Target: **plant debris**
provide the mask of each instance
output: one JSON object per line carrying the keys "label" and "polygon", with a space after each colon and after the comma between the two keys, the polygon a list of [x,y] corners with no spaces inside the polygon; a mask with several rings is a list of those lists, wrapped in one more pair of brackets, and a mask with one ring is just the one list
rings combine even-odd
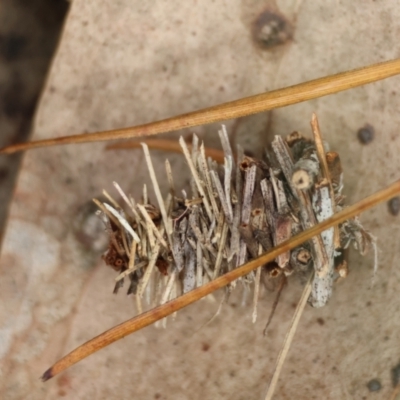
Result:
{"label": "plant debris", "polygon": [[[169,189],[166,199],[162,197],[147,146],[142,144],[157,202],[153,204],[148,197],[146,185],[140,203],[125,194],[118,184],[114,183],[125,204],[121,206],[105,192],[110,202],[96,202],[100,208],[99,212],[106,225],[109,236],[109,247],[102,259],[118,273],[114,290],[116,294],[124,284],[125,279],[129,279],[128,294],[136,295],[138,309],[141,313],[143,298],[149,307],[165,303],[230,271],[276,246],[300,232],[330,217],[344,207],[342,171],[338,154],[328,151],[328,145],[322,142],[315,117],[313,127],[315,140],[307,139],[296,131],[283,140],[279,135],[274,138],[271,152],[266,152],[264,158],[259,160],[245,155],[239,146],[234,157],[225,127],[219,131],[224,155],[224,165],[205,157],[205,148],[194,134],[191,152],[183,139],[179,140],[190,171],[190,189],[177,193],[168,159],[165,163]],[[285,278],[293,273],[308,274],[314,270],[311,295],[307,301],[314,307],[324,306],[330,298],[334,280],[342,275],[339,267],[344,264],[340,254],[352,243],[363,255],[371,244],[375,246],[375,238],[362,227],[356,217],[343,223],[337,228],[331,228],[299,247],[278,257],[274,262],[262,267],[226,287],[227,295],[239,284],[246,289],[254,288],[253,309],[253,321],[256,320],[260,281]]]}

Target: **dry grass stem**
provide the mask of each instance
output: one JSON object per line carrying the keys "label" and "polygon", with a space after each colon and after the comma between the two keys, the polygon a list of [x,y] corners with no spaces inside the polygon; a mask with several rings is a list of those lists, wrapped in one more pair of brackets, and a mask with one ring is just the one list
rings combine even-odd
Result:
{"label": "dry grass stem", "polygon": [[275,367],[272,378],[268,386],[267,392],[264,400],[272,400],[285,360],[290,348],[302,314],[306,305],[312,289],[312,284],[313,276],[311,275],[306,284],[299,302],[297,306],[289,329],[286,334],[284,342],[279,354]]}

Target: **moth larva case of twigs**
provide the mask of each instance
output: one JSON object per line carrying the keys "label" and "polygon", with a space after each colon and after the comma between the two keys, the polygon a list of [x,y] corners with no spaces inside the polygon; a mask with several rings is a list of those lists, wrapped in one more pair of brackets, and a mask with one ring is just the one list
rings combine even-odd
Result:
{"label": "moth larva case of twigs", "polygon": [[[220,165],[206,155],[204,146],[194,134],[190,152],[183,138],[179,140],[190,172],[190,187],[177,192],[168,162],[166,162],[166,173],[170,191],[167,196],[161,194],[158,181],[147,145],[143,145],[155,198],[150,200],[146,189],[140,202],[126,194],[118,184],[114,184],[122,201],[119,205],[108,193],[110,204],[97,202],[109,236],[109,247],[102,259],[119,273],[115,284],[114,293],[118,292],[128,278],[127,293],[135,295],[138,311],[142,311],[144,302],[148,308],[166,302],[208,282],[269,250],[305,229],[325,220],[344,207],[343,184],[339,155],[331,151],[327,157],[323,149],[319,151],[313,140],[307,139],[297,132],[288,136],[285,141],[277,135],[272,144],[272,151],[258,160],[243,154],[243,150],[238,146],[234,156],[225,126],[218,132],[222,143],[224,164]],[[323,307],[331,297],[333,282],[341,274],[335,271],[335,258],[343,257],[343,251],[353,242],[363,255],[374,239],[357,220],[344,222],[339,228],[332,228],[300,247],[283,254],[276,259],[274,268],[264,265],[258,271],[227,285],[226,295],[238,286],[243,290],[253,289],[255,293],[252,304],[254,322],[256,318],[260,285],[271,279],[285,279],[293,273],[315,273],[309,304],[315,307]],[[320,164],[320,158],[326,158],[325,167]],[[324,142],[324,147],[329,150],[329,145]]]}

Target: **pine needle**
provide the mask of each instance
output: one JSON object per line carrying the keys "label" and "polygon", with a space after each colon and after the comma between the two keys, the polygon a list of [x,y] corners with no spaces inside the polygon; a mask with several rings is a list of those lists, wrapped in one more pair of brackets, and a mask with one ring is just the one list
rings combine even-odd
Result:
{"label": "pine needle", "polygon": [[2,148],[0,153],[9,154],[30,149],[58,145],[114,140],[148,136],[177,130],[241,117],[314,99],[370,83],[396,75],[400,73],[400,59],[375,64],[365,67],[340,73],[298,84],[293,86],[264,93],[229,102],[223,104],[159,121],[137,126],[106,131],[81,134],[12,145]]}

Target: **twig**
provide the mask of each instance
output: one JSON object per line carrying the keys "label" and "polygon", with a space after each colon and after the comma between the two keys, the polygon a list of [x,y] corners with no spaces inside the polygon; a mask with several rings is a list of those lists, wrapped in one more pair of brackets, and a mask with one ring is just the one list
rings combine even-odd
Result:
{"label": "twig", "polygon": [[287,283],[287,278],[283,275],[280,283],[278,289],[276,297],[272,305],[269,317],[268,318],[267,322],[263,331],[264,336],[266,335],[267,331],[268,328],[272,320],[274,315],[282,292]]}
{"label": "twig", "polygon": [[149,152],[149,150],[146,144],[142,143],[144,153],[150,176],[158,203],[161,213],[166,232],[170,243],[172,243],[170,237],[172,230],[171,222],[167,215],[164,202],[161,193],[155,173],[154,169]]}

